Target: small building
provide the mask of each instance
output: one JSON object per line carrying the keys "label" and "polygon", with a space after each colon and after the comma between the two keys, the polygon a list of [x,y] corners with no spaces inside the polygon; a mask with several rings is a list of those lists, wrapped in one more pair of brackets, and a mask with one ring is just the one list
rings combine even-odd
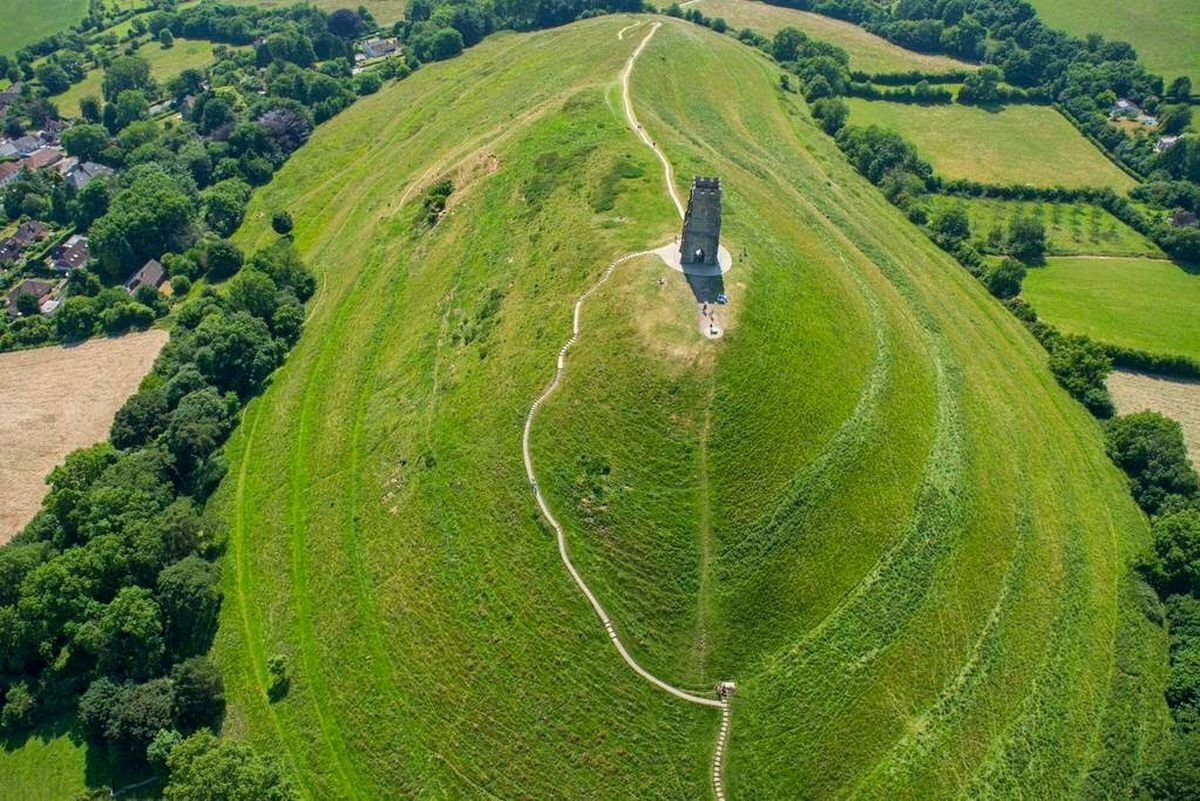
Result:
{"label": "small building", "polygon": [[73,169],[67,173],[67,179],[76,190],[81,190],[95,179],[101,177],[113,175],[114,171],[109,167],[89,161],[80,163]]}
{"label": "small building", "polygon": [[69,273],[86,265],[90,258],[90,251],[87,237],[77,234],[72,236],[64,243],[55,249],[52,254],[51,269],[57,272]]}
{"label": "small building", "polygon": [[0,139],[0,158],[4,159],[15,158],[19,156],[16,146],[9,139]]}
{"label": "small building", "polygon": [[383,39],[379,38],[372,38],[364,41],[361,45],[362,53],[369,59],[383,57],[397,52],[399,48],[398,40],[394,38]]}
{"label": "small building", "polygon": [[23,160],[22,165],[32,171],[36,171],[50,167],[62,160],[63,156],[63,152],[57,148],[47,147],[36,151]]}
{"label": "small building", "polygon": [[1155,152],[1162,153],[1178,144],[1180,137],[1176,135],[1161,136],[1156,142],[1154,148]]}
{"label": "small building", "polygon": [[32,136],[23,136],[17,139],[12,140],[12,144],[19,156],[24,157],[31,155],[42,147],[42,143],[39,137]]}
{"label": "small building", "polygon": [[0,162],[0,188],[15,181],[21,170],[20,163],[8,161],[10,162]]}
{"label": "small building", "polygon": [[1141,108],[1131,100],[1124,98],[1120,98],[1111,106],[1109,116],[1113,118],[1126,118],[1135,119],[1141,116],[1142,112]]}
{"label": "small building", "polygon": [[35,220],[31,220],[20,224],[16,233],[11,239],[24,248],[49,236],[49,228],[44,223]]}
{"label": "small building", "polygon": [[721,212],[722,192],[719,178],[695,177],[690,194],[681,238],[680,253],[681,265],[717,265],[721,224]]}
{"label": "small building", "polygon": [[1200,217],[1195,213],[1186,209],[1181,208],[1175,210],[1169,219],[1172,226],[1179,227],[1197,227],[1200,223]]}
{"label": "small building", "polygon": [[38,302],[39,308],[49,299],[53,286],[48,282],[36,279],[25,279],[16,285],[9,293],[7,297],[7,313],[10,319],[14,319],[20,316],[16,300],[22,295],[27,294],[33,295]]}
{"label": "small building", "polygon": [[24,249],[11,238],[0,243],[0,266],[4,266],[15,263],[21,256]]}
{"label": "small building", "polygon": [[127,279],[124,285],[129,294],[134,295],[141,286],[151,286],[157,289],[163,284],[166,278],[166,272],[162,264],[156,260],[152,259]]}

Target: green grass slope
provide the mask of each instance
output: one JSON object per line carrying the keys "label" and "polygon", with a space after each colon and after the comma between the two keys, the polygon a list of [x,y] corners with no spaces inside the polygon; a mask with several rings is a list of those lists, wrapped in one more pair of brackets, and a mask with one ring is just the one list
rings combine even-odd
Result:
{"label": "green grass slope", "polygon": [[1,0],[0,5],[0,19],[5,20],[0,27],[0,53],[10,54],[24,46],[76,23],[84,17],[87,9],[87,0]]}
{"label": "green grass slope", "polygon": [[[584,308],[584,336],[569,358],[564,385],[539,414],[532,445],[544,493],[564,523],[574,556],[635,655],[667,681],[701,690],[728,676],[739,681],[726,771],[731,798],[1120,795],[1164,724],[1162,637],[1131,603],[1126,564],[1148,535],[1087,414],[1055,386],[1036,344],[1000,306],[854,173],[793,97],[779,92],[776,67],[735,41],[680,22],[666,22],[641,56],[631,79],[638,115],[682,175],[720,174],[726,183],[725,241],[740,259],[724,283],[732,299],[726,337],[711,343],[698,334],[695,304],[681,277],[644,258],[626,263]],[[266,394],[252,403],[229,449],[230,471],[216,501],[228,524],[227,588],[217,652],[230,686],[226,732],[282,753],[311,797],[448,797],[705,798],[718,717],[653,689],[627,670],[558,560],[551,533],[540,523],[520,460],[521,424],[569,331],[573,301],[618,255],[668,241],[678,227],[656,162],[622,121],[617,73],[644,33],[623,16],[494,40],[366,99],[319,131],[252,203],[241,244],[268,242],[270,211],[286,207],[297,218],[296,244],[323,278],[304,337]],[[457,181],[449,212],[431,231],[415,224],[422,190],[444,175]],[[265,661],[284,653],[295,673],[287,698],[269,703]]]}
{"label": "green grass slope", "polygon": [[899,132],[914,144],[920,153],[943,177],[1001,184],[1027,184],[1035,186],[1106,186],[1124,192],[1136,184],[1055,110],[1045,106],[1015,105],[996,110],[958,104],[926,106],[849,98],[850,124],[864,126],[873,124]]}
{"label": "green grass slope", "polygon": [[1133,3],[1122,0],[1032,0],[1032,4],[1046,24],[1081,37],[1093,32],[1101,34],[1109,39],[1129,42],[1135,47],[1141,59],[1151,71],[1163,75],[1168,82],[1179,75],[1190,76],[1194,86],[1200,86],[1200,7],[1194,0],[1156,0],[1144,3]]}
{"label": "green grass slope", "polygon": [[1200,359],[1200,319],[1195,312],[1200,306],[1200,277],[1165,259],[1125,258],[1051,257],[1046,266],[1030,270],[1022,290],[1043,318],[1067,331],[1086,334],[1101,341],[1153,352],[1176,354]]}

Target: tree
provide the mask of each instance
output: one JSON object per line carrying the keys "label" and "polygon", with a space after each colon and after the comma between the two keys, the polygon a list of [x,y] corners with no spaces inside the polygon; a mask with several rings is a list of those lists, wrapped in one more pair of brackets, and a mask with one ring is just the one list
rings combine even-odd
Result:
{"label": "tree", "polygon": [[776,32],[772,41],[771,52],[776,61],[783,63],[795,61],[800,53],[801,49],[808,39],[806,34],[794,27],[787,26]]}
{"label": "tree", "polygon": [[125,128],[135,122],[149,119],[149,104],[145,94],[138,90],[124,90],[117,97],[115,103],[115,125],[118,130]]}
{"label": "tree", "polygon": [[275,654],[268,659],[267,666],[268,672],[271,677],[271,683],[267,693],[271,701],[277,701],[286,695],[290,687],[291,678],[286,659],[283,655]]}
{"label": "tree", "polygon": [[69,155],[76,157],[81,161],[95,161],[109,144],[109,136],[107,131],[103,126],[95,124],[82,124],[73,126],[64,131],[61,135],[61,140],[63,147]]}
{"label": "tree", "polygon": [[224,441],[232,426],[232,404],[213,387],[207,387],[184,396],[170,416],[169,422],[164,433],[164,441],[174,458],[179,472],[183,475],[188,475]]}
{"label": "tree", "polygon": [[382,82],[379,76],[373,72],[363,72],[356,77],[354,85],[356,93],[361,96],[371,95],[378,92],[382,87]]}
{"label": "tree", "polygon": [[33,316],[39,314],[39,301],[37,296],[32,293],[23,291],[17,295],[15,305],[19,314],[23,316]]}
{"label": "tree", "polygon": [[1169,748],[1156,765],[1150,769],[1141,782],[1150,798],[1156,801],[1186,801],[1200,797],[1200,731],[1193,731],[1172,737]]}
{"label": "tree", "polygon": [[1193,116],[1191,106],[1183,102],[1182,104],[1166,106],[1159,113],[1160,125],[1160,133],[1171,135],[1183,133],[1191,124]]}
{"label": "tree", "polygon": [[206,265],[209,278],[213,281],[221,281],[234,275],[241,267],[244,261],[244,257],[242,251],[230,241],[223,239],[214,242],[209,245],[206,252]]}
{"label": "tree", "polygon": [[998,103],[1002,99],[999,87],[1003,75],[999,69],[993,66],[984,66],[978,70],[968,73],[960,90],[957,97],[957,102],[965,104],[988,105]]}
{"label": "tree", "polygon": [[169,28],[164,28],[159,32],[158,39],[163,49],[171,49],[174,45],[174,37]]}
{"label": "tree", "polygon": [[103,79],[102,88],[104,98],[110,102],[114,102],[122,91],[131,90],[140,90],[152,88],[153,84],[150,74],[149,64],[144,58],[134,55],[126,55],[115,58],[106,69]]}
{"label": "tree", "polygon": [[8,688],[4,696],[4,703],[0,713],[0,731],[12,732],[27,724],[31,716],[35,703],[26,682],[21,681],[13,684]]}
{"label": "tree", "polygon": [[116,413],[110,431],[110,439],[115,447],[125,450],[143,446],[158,436],[165,427],[168,406],[165,394],[159,387],[145,387],[130,397]]}
{"label": "tree", "polygon": [[247,744],[235,741],[219,740],[209,731],[200,731],[174,747],[167,759],[170,777],[162,793],[166,801],[291,801],[299,797],[297,790],[274,759],[260,756]]}
{"label": "tree", "polygon": [[233,390],[244,398],[257,389],[266,378],[279,364],[283,355],[281,344],[274,340],[265,322],[243,312],[236,312],[230,315],[213,314],[205,317],[195,330],[193,339],[196,362],[206,379],[222,390]]}
{"label": "tree", "polygon": [[832,136],[837,134],[845,125],[849,116],[849,109],[845,102],[837,98],[820,98],[813,103],[811,109],[813,117],[819,121],[824,132]]}
{"label": "tree", "polygon": [[363,32],[363,21],[357,12],[352,10],[343,8],[334,11],[329,15],[327,26],[330,32],[343,39],[354,39]]}
{"label": "tree", "polygon": [[123,279],[134,269],[166,252],[185,250],[193,234],[192,224],[196,210],[187,182],[167,172],[158,164],[148,164],[132,168],[125,176],[126,186],[113,197],[107,212],[94,223],[89,233],[91,249],[109,280],[115,282]]}
{"label": "tree", "polygon": [[206,727],[215,728],[219,723],[224,711],[225,704],[223,679],[220,671],[214,663],[205,657],[197,656],[176,664],[171,670],[171,678],[174,684],[174,719],[180,731],[187,733]]}
{"label": "tree", "polygon": [[213,230],[223,237],[232,234],[242,222],[252,189],[246,182],[240,179],[226,179],[215,184],[203,192],[201,196],[204,207],[205,220]]}
{"label": "tree", "polygon": [[270,321],[277,302],[276,298],[277,288],[275,283],[269,275],[256,269],[249,268],[241,271],[228,283],[228,308],[233,311],[244,311],[266,321]]}
{"label": "tree", "polygon": [[1200,590],[1200,510],[1193,508],[1185,508],[1162,515],[1155,520],[1153,526],[1155,560],[1152,570],[1154,581],[1163,596],[1174,592],[1185,593]]}
{"label": "tree", "polygon": [[90,338],[97,330],[98,317],[95,304],[91,298],[82,295],[68,297],[58,308],[53,319],[54,324],[59,337],[63,342],[72,342]]}
{"label": "tree", "polygon": [[970,221],[968,212],[964,204],[956,203],[946,207],[935,217],[931,227],[935,240],[942,248],[951,249],[965,241],[970,237]]}
{"label": "tree", "polygon": [[1007,248],[1012,256],[1027,264],[1038,264],[1044,261],[1046,246],[1045,230],[1041,221],[1035,217],[1026,215],[1021,215],[1013,218],[1010,225]]}
{"label": "tree", "polygon": [[1167,96],[1178,102],[1186,102],[1190,99],[1192,85],[1191,80],[1188,76],[1178,76],[1172,80],[1167,92]]}
{"label": "tree", "polygon": [[1200,479],[1190,464],[1179,423],[1156,412],[1147,411],[1115,418],[1109,425],[1106,432],[1106,443],[1109,456],[1130,476],[1133,495],[1140,505],[1151,514],[1156,514],[1176,499],[1194,497],[1200,487]]}
{"label": "tree", "polygon": [[119,591],[112,601],[104,608],[99,621],[98,662],[100,668],[105,674],[141,679],[154,675],[160,669],[164,652],[163,630],[160,609],[152,593],[143,587],[125,587]]}
{"label": "tree", "polygon": [[294,225],[292,217],[287,211],[281,210],[275,212],[272,217],[272,228],[279,236],[287,236],[292,232]]}
{"label": "tree", "polygon": [[95,124],[100,122],[102,118],[100,100],[91,94],[80,99],[79,104],[81,115],[87,122]]}
{"label": "tree", "polygon": [[49,95],[59,94],[67,90],[71,84],[70,78],[60,65],[53,62],[45,62],[35,70],[38,80]]}
{"label": "tree", "polygon": [[1023,280],[1026,274],[1026,269],[1022,263],[1012,258],[1005,258],[1002,263],[988,273],[986,280],[987,287],[994,296],[1000,299],[1009,299],[1020,294]]}
{"label": "tree", "polygon": [[1049,366],[1061,386],[1097,416],[1108,417],[1113,413],[1113,405],[1105,381],[1112,368],[1112,360],[1102,346],[1081,335],[1063,336],[1051,346]]}
{"label": "tree", "polygon": [[163,569],[158,578],[159,598],[166,624],[166,634],[169,653],[177,657],[202,653],[207,649],[216,630],[221,597],[219,587],[220,571],[218,566],[193,554]]}

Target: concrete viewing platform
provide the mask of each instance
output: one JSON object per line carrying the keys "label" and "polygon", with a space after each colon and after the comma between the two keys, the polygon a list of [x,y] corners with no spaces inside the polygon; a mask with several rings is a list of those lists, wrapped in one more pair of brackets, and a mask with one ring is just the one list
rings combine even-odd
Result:
{"label": "concrete viewing platform", "polygon": [[679,242],[673,242],[659,248],[654,251],[669,267],[685,275],[703,277],[713,277],[723,275],[733,267],[733,256],[723,245],[718,247],[718,261],[717,265],[697,264],[682,264]]}

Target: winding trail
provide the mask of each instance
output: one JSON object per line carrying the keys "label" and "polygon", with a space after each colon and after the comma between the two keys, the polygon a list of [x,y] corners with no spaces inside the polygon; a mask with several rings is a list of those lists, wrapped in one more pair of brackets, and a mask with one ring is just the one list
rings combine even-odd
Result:
{"label": "winding trail", "polygon": [[[531,454],[531,433],[538,409],[561,386],[568,351],[580,339],[582,307],[585,301],[609,280],[619,265],[642,256],[655,254],[654,248],[624,255],[613,261],[597,281],[578,298],[574,306],[572,335],[558,352],[554,378],[531,405],[525,421],[522,439],[522,453],[526,474],[543,517],[555,531],[560,557],[570,575],[599,618],[612,644],[629,667],[645,681],[683,701],[702,706],[721,709],[722,713],[712,765],[713,791],[717,801],[725,801],[724,778],[724,762],[730,727],[731,706],[727,696],[723,693],[714,698],[698,695],[675,686],[657,677],[641,666],[628,650],[617,633],[610,617],[571,561],[563,527],[553,514],[539,488]],[[663,165],[667,192],[681,218],[684,214],[684,206],[674,185],[672,166],[665,155],[648,135],[638,121],[632,105],[629,81],[635,63],[662,23],[655,22],[629,58],[620,76],[624,110],[629,125],[639,137],[655,154]],[[618,32],[618,40],[622,39],[627,27]]]}

